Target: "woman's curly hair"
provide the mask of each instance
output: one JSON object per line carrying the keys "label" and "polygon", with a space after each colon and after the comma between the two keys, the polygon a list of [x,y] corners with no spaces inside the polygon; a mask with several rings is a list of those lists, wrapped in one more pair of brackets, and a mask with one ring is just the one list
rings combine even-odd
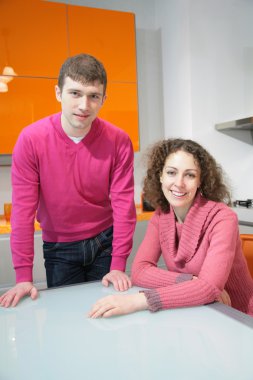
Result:
{"label": "woman's curly hair", "polygon": [[218,165],[213,157],[200,145],[196,141],[182,139],[178,138],[179,139],[170,139],[159,141],[150,148],[147,153],[147,172],[144,180],[143,193],[144,199],[150,203],[150,205],[156,209],[159,208],[164,212],[169,211],[169,204],[163,193],[160,180],[165,163],[166,160],[169,155],[178,151],[183,151],[192,154],[200,169],[200,191],[205,198],[209,200],[226,203],[227,205],[231,205],[231,197],[230,192],[225,182],[224,174],[222,168]]}

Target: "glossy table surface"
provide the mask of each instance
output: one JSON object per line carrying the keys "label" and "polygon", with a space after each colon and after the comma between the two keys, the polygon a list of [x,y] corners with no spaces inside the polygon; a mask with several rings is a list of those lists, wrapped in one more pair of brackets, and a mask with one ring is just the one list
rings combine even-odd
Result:
{"label": "glossy table surface", "polygon": [[[92,379],[147,380],[151,379],[194,380],[253,380],[253,318],[218,303],[205,306],[162,311],[155,313],[144,311],[125,316],[94,320],[87,318],[87,313],[91,306],[98,298],[115,292],[112,287],[104,288],[100,282],[91,283],[41,291],[38,299],[34,301],[26,298],[15,308],[9,309],[0,308],[0,380],[65,380]],[[132,288],[129,292],[136,292],[137,288]]]}

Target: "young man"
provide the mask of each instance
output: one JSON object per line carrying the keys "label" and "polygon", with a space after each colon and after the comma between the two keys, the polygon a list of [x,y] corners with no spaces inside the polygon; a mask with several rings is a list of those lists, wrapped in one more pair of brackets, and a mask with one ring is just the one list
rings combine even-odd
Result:
{"label": "young man", "polygon": [[131,281],[124,272],[127,259],[132,247],[132,241],[136,220],[134,199],[133,164],[133,151],[131,141],[125,132],[97,117],[98,113],[106,98],[107,77],[104,67],[95,57],[81,54],[67,59],[61,68],[56,89],[56,98],[61,104],[62,112],[42,119],[23,129],[14,148],[12,170],[12,223],[11,246],[17,285],[0,297],[0,304],[5,307],[15,306],[23,296],[30,295],[33,300],[37,297],[38,292],[33,283],[32,275],[34,251],[34,220],[36,216],[42,227],[43,247],[48,287],[59,286],[101,279],[105,287],[112,283],[116,290],[124,291],[131,286]]}

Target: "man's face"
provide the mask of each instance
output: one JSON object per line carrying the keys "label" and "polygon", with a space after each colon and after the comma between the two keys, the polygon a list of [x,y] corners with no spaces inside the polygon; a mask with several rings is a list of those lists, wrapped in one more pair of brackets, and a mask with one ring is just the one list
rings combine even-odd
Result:
{"label": "man's face", "polygon": [[62,112],[61,120],[63,129],[68,136],[79,137],[83,136],[89,132],[92,122],[96,117],[105,100],[104,89],[102,84],[96,81],[94,83],[86,84],[72,80],[70,77],[66,77],[62,90],[56,85],[56,99],[61,102]]}

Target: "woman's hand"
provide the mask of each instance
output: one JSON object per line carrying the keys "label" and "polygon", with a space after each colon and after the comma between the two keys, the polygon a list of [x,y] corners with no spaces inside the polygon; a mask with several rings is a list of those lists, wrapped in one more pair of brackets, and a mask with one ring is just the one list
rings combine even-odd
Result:
{"label": "woman's hand", "polygon": [[109,317],[119,315],[128,314],[136,311],[143,310],[147,309],[148,307],[147,301],[144,293],[135,293],[137,294],[123,295],[122,294],[116,295],[110,295],[98,300],[93,306],[89,313],[88,312],[88,317],[92,318],[105,317]]}
{"label": "woman's hand", "polygon": [[217,299],[217,301],[224,304],[228,306],[231,306],[231,300],[229,295],[225,289],[224,289]]}

